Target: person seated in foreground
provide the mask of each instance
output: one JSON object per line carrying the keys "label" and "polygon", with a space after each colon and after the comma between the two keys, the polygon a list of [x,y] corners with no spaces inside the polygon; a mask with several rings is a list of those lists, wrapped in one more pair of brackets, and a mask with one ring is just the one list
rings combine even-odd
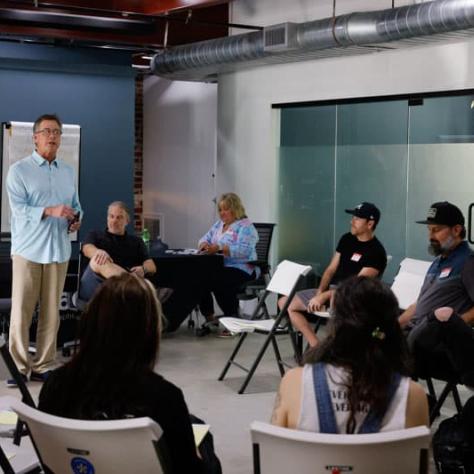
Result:
{"label": "person seated in foreground", "polygon": [[212,292],[225,316],[238,316],[238,305],[237,294],[240,287],[245,283],[258,277],[259,269],[247,262],[257,260],[256,247],[258,240],[258,232],[246,215],[244,207],[239,197],[234,193],[226,193],[221,196],[218,202],[218,209],[220,218],[203,237],[199,240],[198,247],[202,253],[211,254],[222,253],[224,257],[224,265],[219,272],[215,272],[211,281],[206,282],[207,291],[203,294],[199,303],[200,310],[209,323],[214,320],[214,309]]}
{"label": "person seated in foreground", "polygon": [[389,431],[429,424],[427,399],[422,387],[409,378],[408,351],[405,338],[398,323],[398,302],[391,290],[378,279],[356,276],[343,281],[335,292],[332,309],[333,315],[329,322],[329,336],[306,354],[304,366],[289,370],[283,378],[278,392],[272,417],[272,423],[279,426],[314,432],[350,434]]}
{"label": "person seated in foreground", "polygon": [[127,233],[126,228],[130,220],[130,214],[125,203],[116,200],[109,205],[107,213],[107,227],[105,231],[91,231],[83,242],[82,253],[91,260],[83,275],[82,274],[79,297],[86,302],[91,298],[97,288],[104,280],[122,273],[129,272],[143,278],[156,272],[155,262],[149,257],[147,249],[141,238]]}
{"label": "person seated in foreground", "polygon": [[[299,291],[292,300],[288,309],[288,313],[294,328],[301,333],[311,347],[318,345],[318,340],[304,313],[325,310],[329,304],[334,289],[337,284],[348,277],[355,275],[373,277],[380,277],[384,272],[387,262],[386,252],[383,246],[375,236],[375,230],[380,218],[380,211],[374,204],[367,202],[362,202],[353,209],[346,209],[345,212],[352,215],[350,232],[343,235],[339,241],[338,245],[329,265],[324,271],[318,288]],[[278,303],[280,310],[284,306],[287,300],[286,296],[279,299]]]}
{"label": "person seated in foreground", "polygon": [[181,390],[153,371],[156,361],[160,344],[161,318],[161,307],[151,283],[135,274],[125,273],[108,279],[100,286],[81,317],[79,350],[68,363],[52,372],[42,388],[39,397],[39,409],[53,415],[69,418],[88,420],[119,419],[133,417],[150,417],[159,424],[162,429],[170,464],[170,473],[203,473],[203,463],[197,455],[189,413]]}

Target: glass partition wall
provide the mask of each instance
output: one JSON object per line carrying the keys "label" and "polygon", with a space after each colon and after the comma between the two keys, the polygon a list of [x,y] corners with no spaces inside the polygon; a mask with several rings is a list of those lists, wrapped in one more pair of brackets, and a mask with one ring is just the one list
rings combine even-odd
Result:
{"label": "glass partition wall", "polygon": [[474,200],[474,109],[474,95],[455,96],[351,103],[282,108],[279,155],[279,221],[278,259],[288,258],[310,264],[319,275],[328,264],[340,236],[350,229],[350,216],[343,211],[363,201],[372,201],[381,209],[382,217],[375,232],[391,257],[384,277],[384,281],[391,282],[401,261],[405,256],[428,260],[426,227],[414,222],[425,218],[429,205],[434,201],[447,200],[459,205],[467,220],[469,207]]}

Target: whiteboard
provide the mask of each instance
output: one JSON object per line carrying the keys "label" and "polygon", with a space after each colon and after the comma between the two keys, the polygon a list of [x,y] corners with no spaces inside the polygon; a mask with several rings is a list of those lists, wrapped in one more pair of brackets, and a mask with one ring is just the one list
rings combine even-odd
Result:
{"label": "whiteboard", "polygon": [[[1,233],[10,233],[11,216],[10,209],[6,187],[6,179],[10,166],[17,161],[30,155],[34,149],[33,134],[33,122],[10,122],[2,124],[2,183],[1,206]],[[75,173],[76,186],[79,190],[80,135],[81,130],[79,125],[69,124],[63,124],[62,128],[63,132],[61,139],[61,144],[58,151],[57,158],[64,161],[74,167]],[[77,239],[77,232],[70,235],[72,241]]]}

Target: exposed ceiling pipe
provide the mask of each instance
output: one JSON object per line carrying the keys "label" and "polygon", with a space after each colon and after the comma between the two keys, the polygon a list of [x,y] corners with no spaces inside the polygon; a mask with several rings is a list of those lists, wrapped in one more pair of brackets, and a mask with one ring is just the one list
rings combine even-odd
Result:
{"label": "exposed ceiling pipe", "polygon": [[[302,23],[277,25],[267,28],[262,31],[243,34],[170,48],[154,57],[150,68],[154,74],[172,79],[195,80],[214,80],[219,73],[267,64],[306,60],[321,57],[365,53],[369,51],[388,49],[399,47],[395,42],[401,42],[405,45],[413,44],[415,39],[421,39],[415,43],[432,41],[438,34],[445,38],[447,33],[465,31],[469,36],[474,25],[474,0],[439,0],[420,4],[369,12],[359,12]],[[273,42],[273,38],[285,38],[280,44]]]}

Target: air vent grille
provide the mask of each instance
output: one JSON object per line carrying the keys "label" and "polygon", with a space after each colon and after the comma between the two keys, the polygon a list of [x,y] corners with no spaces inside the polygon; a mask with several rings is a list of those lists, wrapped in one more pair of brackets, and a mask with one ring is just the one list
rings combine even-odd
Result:
{"label": "air vent grille", "polygon": [[272,52],[281,51],[286,51],[294,49],[297,47],[296,27],[297,25],[293,23],[284,23],[282,24],[274,25],[264,28],[264,51]]}

